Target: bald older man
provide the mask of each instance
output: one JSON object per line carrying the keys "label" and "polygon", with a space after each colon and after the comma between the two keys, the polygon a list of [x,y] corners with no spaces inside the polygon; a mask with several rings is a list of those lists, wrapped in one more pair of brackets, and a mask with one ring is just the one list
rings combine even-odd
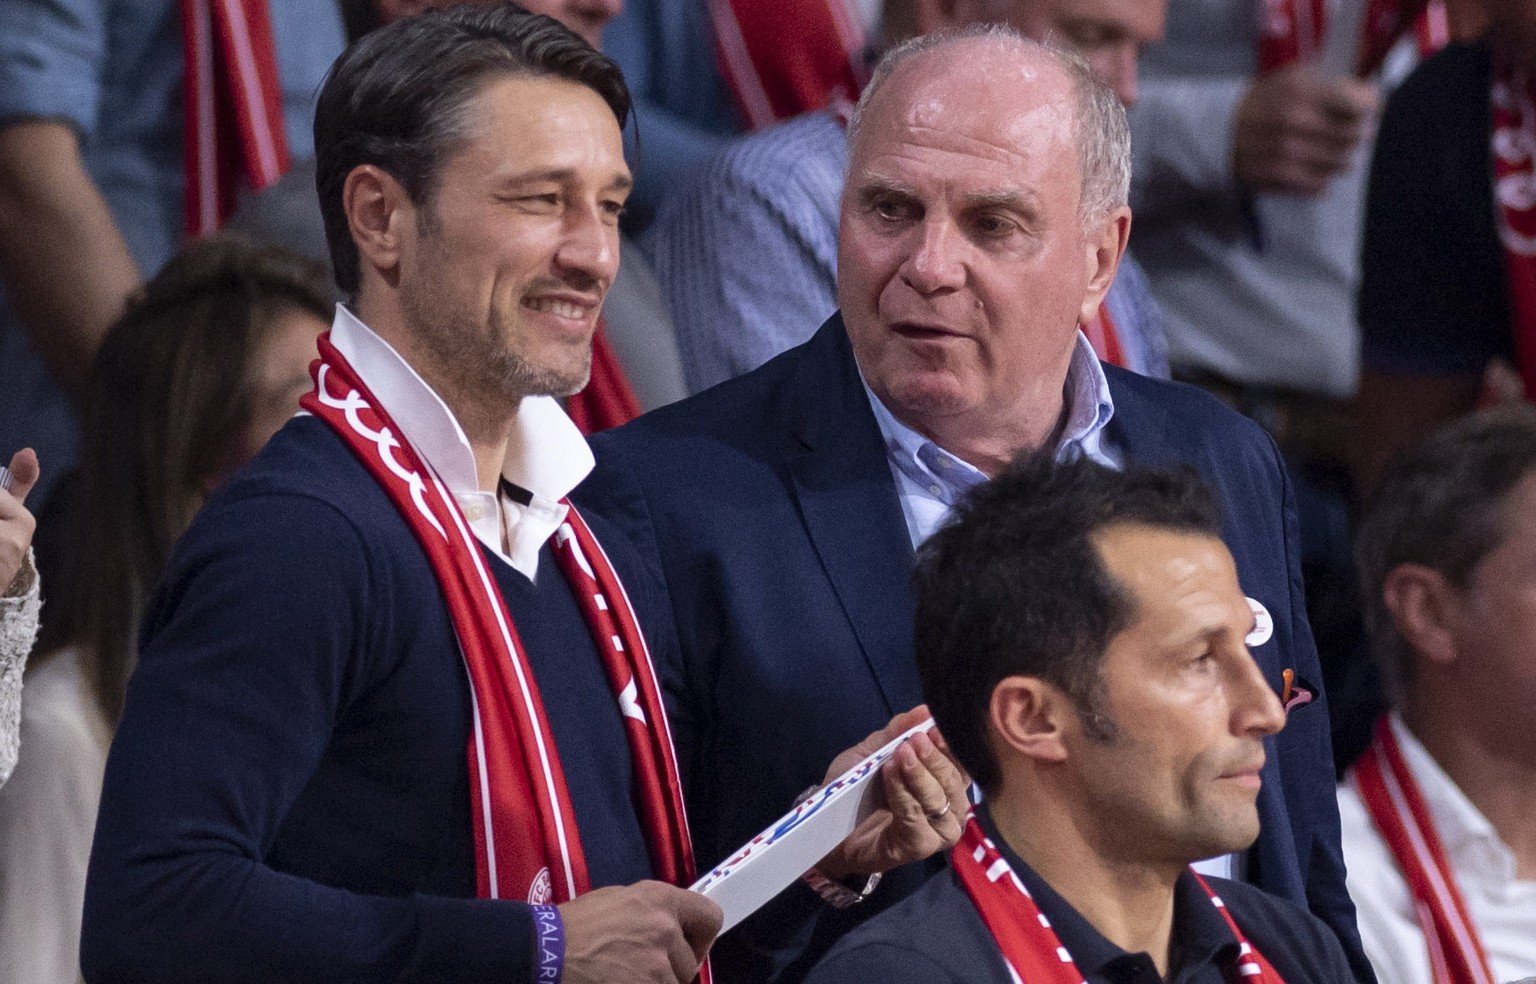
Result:
{"label": "bald older man", "polygon": [[[695,392],[759,366],[773,356],[806,340],[836,306],[838,202],[848,160],[845,133],[849,106],[834,105],[737,142],[693,179],[672,192],[644,238],[677,325],[677,340],[689,386]],[[1008,23],[1032,39],[1053,41],[1082,54],[1098,77],[1129,106],[1138,93],[1137,54],[1142,47],[1162,36],[1167,0],[981,0],[959,4],[938,0],[887,0],[882,4],[884,41],[893,46],[915,37],[986,22]],[[1140,270],[1127,258],[1106,300],[1093,338],[1102,339],[1100,351],[1129,369],[1166,378],[1168,373],[1161,319]]]}
{"label": "bald older man", "polygon": [[[1302,601],[1293,496],[1275,446],[1256,427],[1198,391],[1102,366],[1079,329],[1093,317],[1115,277],[1128,234],[1129,139],[1120,102],[1076,56],[1049,52],[1003,28],[916,40],[885,59],[851,118],[848,178],[841,203],[838,312],[812,338],[756,371],[593,440],[599,466],[577,497],[623,526],[668,587],[684,660],[671,671],[675,717],[700,737],[682,767],[699,859],[712,863],[776,816],[840,748],[921,699],[912,653],[912,598],[908,581],[914,552],[970,487],[985,481],[1021,451],[1042,449],[1110,464],[1189,465],[1216,491],[1224,513],[1223,534],[1262,632],[1249,643],[1270,686],[1320,676]],[[1369,981],[1344,884],[1325,709],[1319,696],[1270,739],[1258,809],[1264,830],[1253,849],[1213,860],[1211,867],[1308,906],[1330,925]],[[816,911],[816,893],[808,889],[721,940],[718,965],[753,980],[785,969],[784,932]],[[861,877],[817,886],[837,904],[870,893],[864,912],[913,890],[922,872],[892,872],[875,890]],[[940,812],[931,819],[944,830],[960,819]],[[831,932],[839,920],[822,918],[816,932]]]}

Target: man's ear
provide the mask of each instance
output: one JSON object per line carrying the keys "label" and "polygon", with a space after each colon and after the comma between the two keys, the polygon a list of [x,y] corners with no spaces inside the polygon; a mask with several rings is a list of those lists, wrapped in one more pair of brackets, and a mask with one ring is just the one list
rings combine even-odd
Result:
{"label": "man's ear", "polygon": [[1419,657],[1433,662],[1447,664],[1454,662],[1457,654],[1455,635],[1455,613],[1459,605],[1459,594],[1440,572],[1421,564],[1404,562],[1391,569],[1385,577],[1382,588],[1383,600],[1399,633]]}
{"label": "man's ear", "polygon": [[1079,317],[1079,325],[1087,325],[1097,316],[1100,306],[1109,290],[1127,246],[1131,222],[1131,212],[1128,206],[1118,206],[1094,221],[1084,237],[1085,263],[1088,276],[1086,290]]}
{"label": "man's ear", "polygon": [[364,164],[356,167],[348,174],[343,187],[343,205],[352,238],[357,247],[361,266],[366,269],[371,268],[387,281],[393,284],[399,267],[403,245],[402,230],[415,223],[414,208],[404,187],[391,175],[374,165]]}
{"label": "man's ear", "polygon": [[1037,677],[1025,676],[1011,676],[1000,681],[993,691],[989,707],[989,716],[999,755],[1011,751],[1039,761],[1060,762],[1068,756],[1064,736],[1070,716],[1077,713],[1063,691]]}

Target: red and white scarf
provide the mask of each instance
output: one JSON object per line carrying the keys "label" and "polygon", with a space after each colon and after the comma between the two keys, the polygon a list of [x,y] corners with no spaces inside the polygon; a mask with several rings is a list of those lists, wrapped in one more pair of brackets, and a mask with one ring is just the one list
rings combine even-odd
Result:
{"label": "red and white scarf", "polygon": [[[449,490],[417,453],[326,334],[319,339],[321,358],[313,366],[316,387],[300,404],[332,427],[384,489],[425,552],[447,604],[471,683],[473,724],[468,753],[479,896],[559,904],[591,888],[572,803],[532,670],[504,601],[475,538]],[[692,883],[694,866],[675,759],[660,693],[645,643],[624,590],[602,549],[573,507],[553,539],[553,553],[587,623],[625,722],[632,757],[637,805],[656,877],[679,886]]]}
{"label": "red and white scarf", "polygon": [[[1446,13],[1443,0],[1367,0],[1362,26],[1363,33],[1354,74],[1363,78],[1373,73],[1399,38],[1410,30],[1417,30],[1421,56],[1428,56],[1448,41]],[[1259,71],[1264,74],[1294,62],[1315,60],[1321,52],[1328,25],[1329,0],[1260,0]]]}
{"label": "red and white scarf", "polygon": [[751,130],[758,130],[801,113],[821,108],[838,99],[855,100],[869,76],[863,59],[867,40],[854,0],[710,0],[709,9],[722,74]]}
{"label": "red and white scarf", "polygon": [[1354,766],[1356,783],[1366,808],[1407,882],[1428,949],[1436,984],[1497,984],[1456,882],[1427,805],[1406,762],[1387,716],[1377,722],[1373,743]]}
{"label": "red and white scarf", "polygon": [[1127,357],[1119,337],[1117,329],[1108,309],[1107,303],[1101,303],[1096,315],[1082,330],[1098,358],[1102,362],[1121,367],[1127,367]]}
{"label": "red and white scarf", "polygon": [[1506,73],[1493,79],[1491,94],[1493,181],[1500,239],[1504,249],[1508,299],[1515,356],[1528,400],[1536,395],[1536,84],[1521,81]]}
{"label": "red and white scarf", "polygon": [[[1028,984],[1082,984],[1085,978],[1024,885],[972,814],[950,861],[966,891],[998,945],[1015,980]],[[1282,979],[1261,953],[1251,946],[1222,901],[1199,874],[1194,875],[1224,919],[1240,946],[1234,979],[1250,984],[1283,984]]]}
{"label": "red and white scarf", "polygon": [[254,190],[261,190],[291,168],[283,123],[282,97],[267,0],[181,0],[185,73],[185,228],[189,237],[214,232],[234,211],[238,178],[242,170]]}

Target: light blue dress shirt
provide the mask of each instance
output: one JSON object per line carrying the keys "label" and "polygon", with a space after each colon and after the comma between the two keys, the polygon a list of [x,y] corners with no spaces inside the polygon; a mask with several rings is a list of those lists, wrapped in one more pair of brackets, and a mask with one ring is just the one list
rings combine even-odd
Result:
{"label": "light blue dress shirt", "polygon": [[[956,504],[972,488],[987,479],[986,475],[898,420],[864,382],[883,441],[914,550],[946,521]],[[1056,452],[1058,460],[1080,455],[1117,470],[1123,464],[1120,455],[1104,441],[1104,430],[1114,413],[1113,402],[1103,370],[1087,339],[1079,331],[1064,386],[1066,420]]]}

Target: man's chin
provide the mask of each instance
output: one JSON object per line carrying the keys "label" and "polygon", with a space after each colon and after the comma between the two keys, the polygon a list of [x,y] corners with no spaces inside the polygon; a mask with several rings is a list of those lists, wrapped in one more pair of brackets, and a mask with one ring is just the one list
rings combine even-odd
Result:
{"label": "man's chin", "polygon": [[1253,810],[1249,815],[1232,819],[1222,824],[1220,828],[1212,831],[1207,844],[1203,846],[1203,857],[1214,857],[1246,851],[1256,842],[1260,829],[1257,811]]}
{"label": "man's chin", "polygon": [[975,402],[962,388],[952,373],[944,370],[908,373],[890,381],[886,395],[881,398],[888,403],[889,408],[912,427],[911,418],[922,420],[937,420],[965,412],[973,407]]}
{"label": "man's chin", "polygon": [[525,365],[513,366],[506,376],[509,395],[522,396],[548,396],[560,399],[568,398],[584,390],[590,381],[591,364],[589,359],[580,368],[565,372],[543,368],[536,368]]}

